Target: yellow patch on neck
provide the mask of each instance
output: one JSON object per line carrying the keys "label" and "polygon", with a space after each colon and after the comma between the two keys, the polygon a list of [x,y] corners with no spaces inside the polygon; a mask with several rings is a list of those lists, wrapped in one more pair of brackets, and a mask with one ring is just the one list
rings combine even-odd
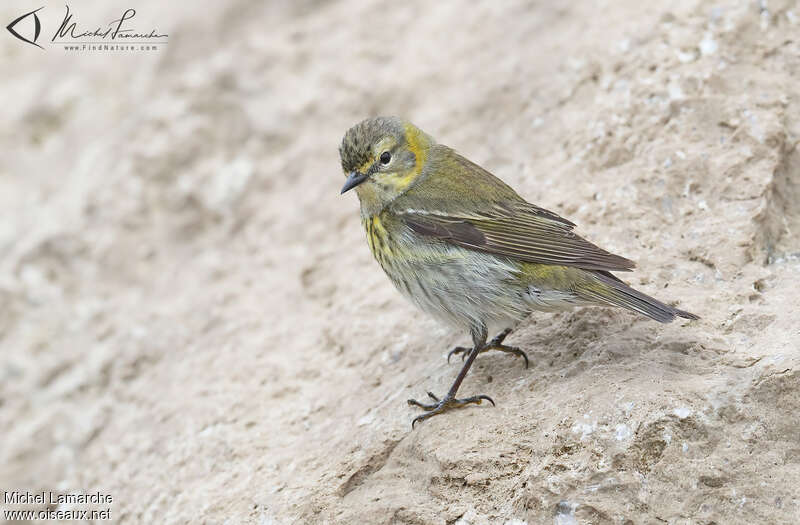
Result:
{"label": "yellow patch on neck", "polygon": [[405,189],[420,175],[427,160],[430,146],[430,139],[424,132],[409,123],[404,124],[405,132],[405,136],[408,148],[415,156],[416,160],[414,168],[409,171],[398,178],[397,183],[397,189],[401,191]]}

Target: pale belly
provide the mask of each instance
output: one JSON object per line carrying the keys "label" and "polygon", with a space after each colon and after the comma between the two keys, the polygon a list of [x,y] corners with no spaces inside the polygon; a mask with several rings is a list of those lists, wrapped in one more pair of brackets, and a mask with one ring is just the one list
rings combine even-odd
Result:
{"label": "pale belly", "polygon": [[521,281],[519,268],[514,261],[456,247],[449,247],[444,251],[439,246],[435,253],[428,256],[379,261],[384,270],[399,291],[422,310],[445,323],[461,328],[484,326],[491,332],[513,327],[533,310],[551,311],[569,308],[578,304],[572,294],[530,285]]}

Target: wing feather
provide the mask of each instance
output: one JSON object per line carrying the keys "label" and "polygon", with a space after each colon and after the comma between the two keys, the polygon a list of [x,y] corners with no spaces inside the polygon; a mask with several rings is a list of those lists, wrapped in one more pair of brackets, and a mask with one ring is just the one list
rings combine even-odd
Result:
{"label": "wing feather", "polygon": [[636,264],[623,257],[612,254],[577,235],[572,230],[575,225],[553,213],[531,205],[502,211],[496,208],[493,213],[462,216],[422,213],[409,210],[400,213],[407,225],[416,233],[468,248],[536,263],[579,267],[584,269],[612,271],[630,271]]}

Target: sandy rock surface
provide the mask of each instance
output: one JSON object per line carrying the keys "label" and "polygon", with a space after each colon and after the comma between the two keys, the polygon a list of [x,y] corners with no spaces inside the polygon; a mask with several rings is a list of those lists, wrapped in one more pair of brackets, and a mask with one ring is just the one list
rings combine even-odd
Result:
{"label": "sandy rock surface", "polygon": [[[119,523],[709,524],[800,522],[800,4],[793,2],[623,2],[325,2],[215,3],[202,8],[140,2],[140,17],[160,20],[172,42],[156,55],[66,54],[0,38],[4,127],[0,135],[0,489],[101,491],[114,494],[113,515]],[[469,341],[420,314],[397,293],[368,252],[354,194],[342,196],[338,144],[349,125],[375,114],[400,114],[501,177],[529,200],[577,222],[579,232],[603,247],[638,261],[638,270],[622,276],[637,288],[701,315],[701,321],[662,325],[624,311],[592,308],[529,317],[508,339],[529,351],[531,367],[500,353],[480,355],[461,392],[489,394],[498,402],[433,418],[411,431],[408,398],[447,390],[459,367],[443,359],[448,349]],[[99,19],[113,19],[120,6],[81,4]],[[9,21],[28,4],[12,1],[0,13]]]}

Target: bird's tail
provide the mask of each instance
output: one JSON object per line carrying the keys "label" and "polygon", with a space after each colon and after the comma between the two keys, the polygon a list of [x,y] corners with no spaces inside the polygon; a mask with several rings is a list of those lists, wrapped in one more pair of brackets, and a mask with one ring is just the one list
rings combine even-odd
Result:
{"label": "bird's tail", "polygon": [[632,288],[609,272],[605,271],[594,271],[590,273],[597,279],[584,285],[579,291],[580,295],[589,300],[626,308],[643,314],[659,322],[668,323],[679,317],[687,319],[700,319],[697,315],[670,306]]}

